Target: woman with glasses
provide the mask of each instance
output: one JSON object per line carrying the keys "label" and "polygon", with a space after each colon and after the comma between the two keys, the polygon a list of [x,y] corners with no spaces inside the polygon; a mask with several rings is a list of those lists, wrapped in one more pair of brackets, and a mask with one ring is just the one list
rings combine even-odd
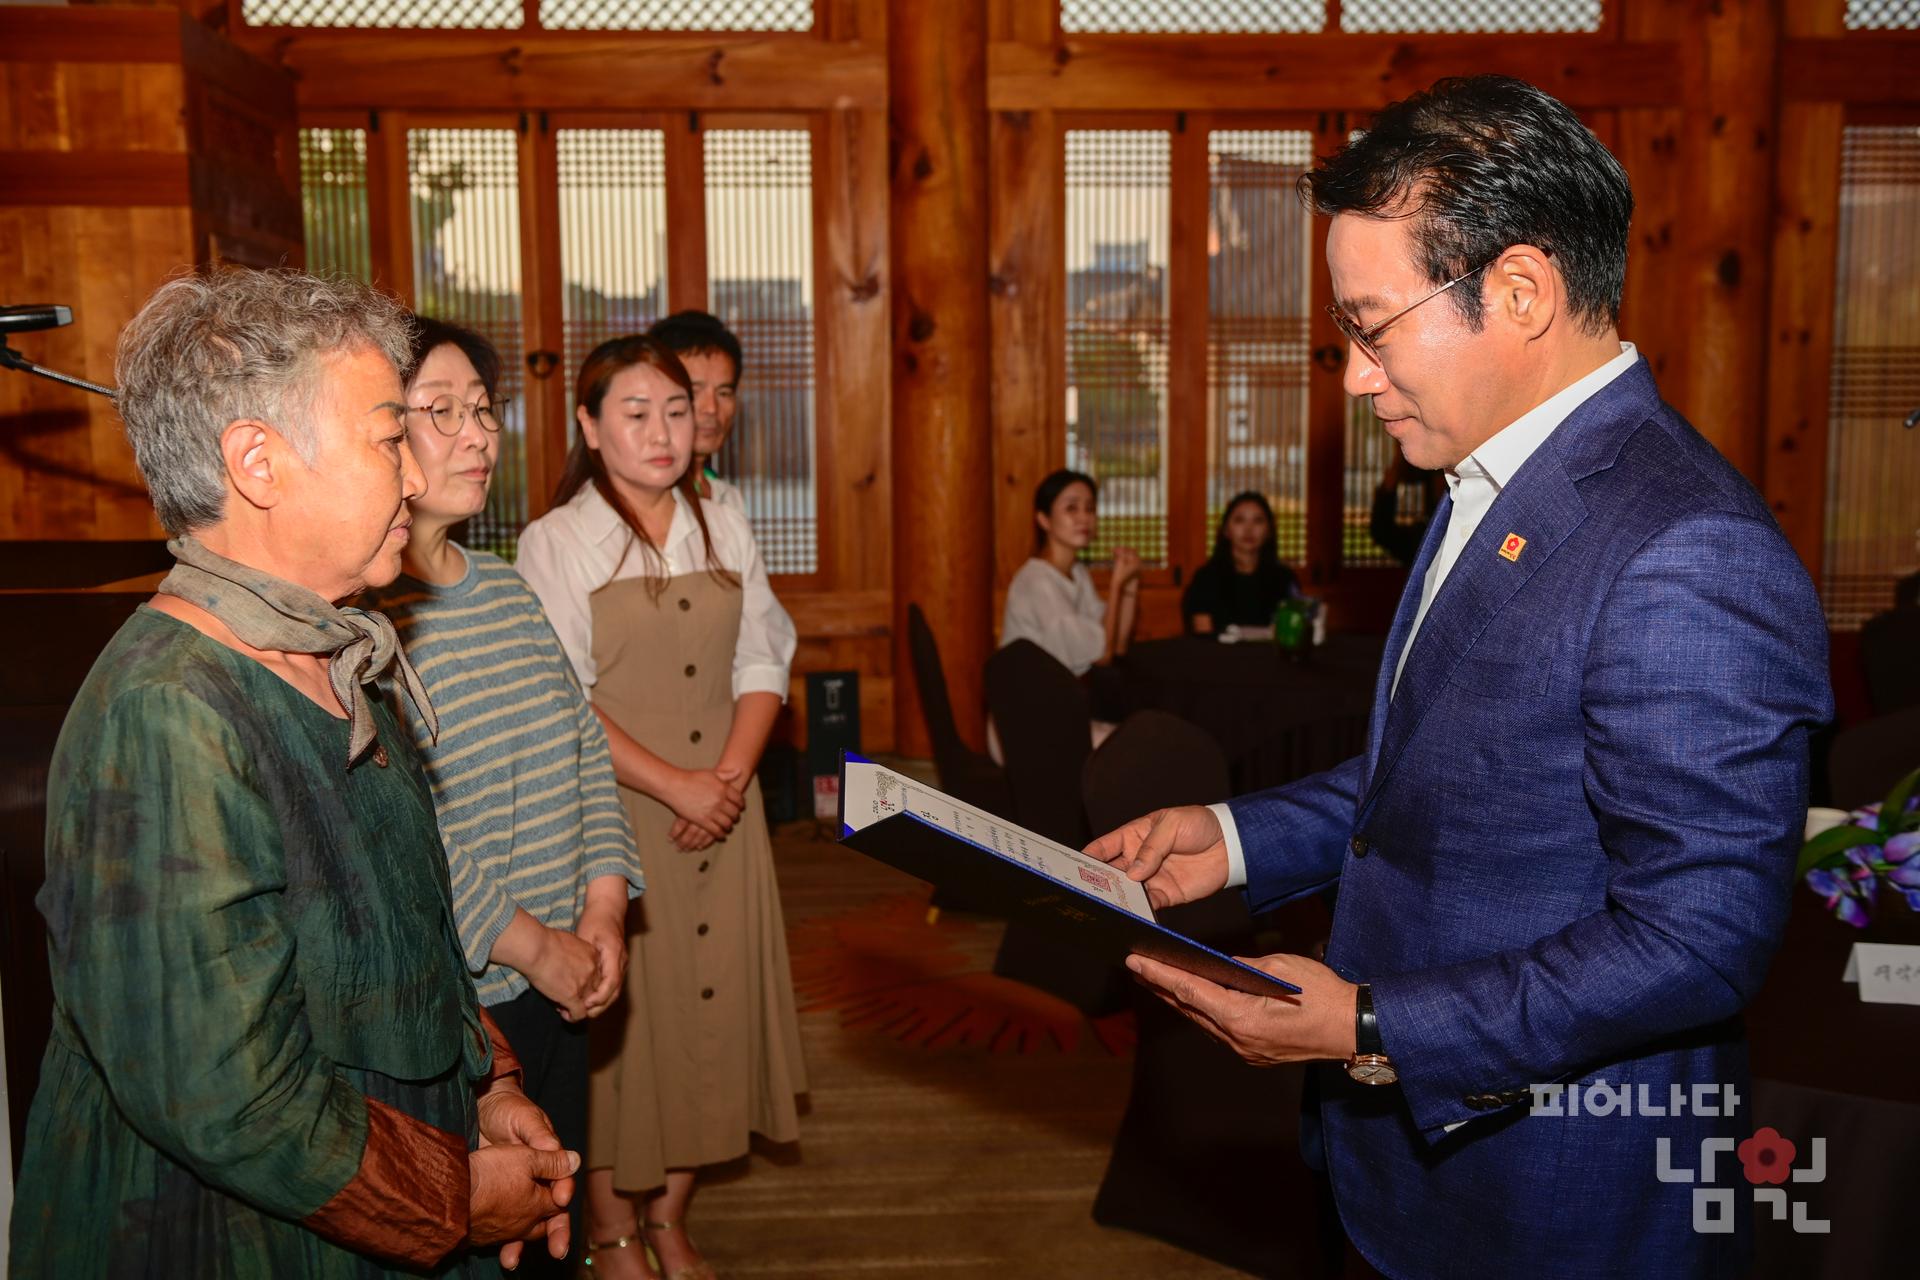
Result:
{"label": "woman with glasses", "polygon": [[[617,791],[607,739],[538,600],[516,571],[497,555],[454,542],[454,529],[483,510],[498,458],[505,401],[496,395],[500,361],[492,346],[476,334],[436,320],[419,320],[404,378],[408,440],[425,479],[425,492],[410,501],[412,527],[398,580],[378,594],[377,607],[388,614],[441,715],[437,740],[416,717],[408,725],[425,762],[449,865],[455,920],[481,1002],[500,1024],[522,1061],[525,1091],[547,1112],[567,1149],[584,1149],[588,1074],[585,1019],[603,1013],[620,995],[625,969],[625,919],[628,900],[643,884],[637,852]],[[525,1264],[532,1274],[563,1274],[559,1264],[530,1252]]]}

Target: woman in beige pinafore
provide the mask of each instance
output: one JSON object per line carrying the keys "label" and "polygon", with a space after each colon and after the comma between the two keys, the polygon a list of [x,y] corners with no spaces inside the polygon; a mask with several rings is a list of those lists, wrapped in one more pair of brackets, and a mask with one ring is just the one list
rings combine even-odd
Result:
{"label": "woman in beige pinafore", "polygon": [[[624,1004],[595,1022],[586,1155],[589,1266],[608,1276],[648,1276],[643,1239],[675,1280],[712,1276],[684,1230],[695,1170],[746,1155],[752,1133],[783,1143],[798,1139],[796,1096],[806,1087],[771,845],[753,770],[785,687],[793,625],[773,599],[744,517],[691,495],[668,464],[681,415],[660,412],[660,401],[684,405],[685,375],[678,362],[645,339],[629,337],[595,351],[581,372],[582,440],[575,450],[602,472],[522,534],[519,565],[547,609],[609,731],[622,798],[639,846],[647,888],[630,913]],[[606,498],[603,479],[637,516],[647,545]],[[618,423],[619,404],[645,404]],[[665,498],[647,480],[668,481]]]}

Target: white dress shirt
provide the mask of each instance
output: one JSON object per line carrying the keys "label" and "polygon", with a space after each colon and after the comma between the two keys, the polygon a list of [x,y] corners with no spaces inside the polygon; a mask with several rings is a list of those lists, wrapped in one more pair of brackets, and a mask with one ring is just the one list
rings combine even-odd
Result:
{"label": "white dress shirt", "polygon": [[[1487,440],[1457,466],[1444,473],[1454,504],[1441,544],[1424,577],[1419,608],[1403,648],[1397,656],[1388,698],[1393,697],[1408,654],[1429,610],[1465,546],[1500,493],[1532,455],[1575,410],[1634,365],[1638,358],[1635,345],[1622,341],[1620,354],[1542,402]],[[1227,804],[1209,805],[1221,825],[1228,859],[1228,887],[1246,885],[1245,854]]]}
{"label": "white dress shirt", "polygon": [[745,515],[746,509],[743,496],[738,486],[717,476],[706,476],[706,482],[710,490],[707,501],[732,508]]}
{"label": "white dress shirt", "polygon": [[[592,689],[598,678],[592,655],[591,594],[606,584],[659,571],[612,506],[589,484],[568,502],[529,524],[520,537],[516,567],[538,596],[584,688]],[[703,499],[702,508],[719,564],[739,577],[743,593],[742,614],[732,667],[733,697],[752,692],[774,693],[784,701],[788,692],[789,670],[797,645],[796,627],[771,590],[764,564],[745,516],[737,507]],[[683,494],[674,490],[675,511],[663,549],[669,577],[704,572],[708,567],[699,527]]]}
{"label": "white dress shirt", "polygon": [[1105,606],[1084,563],[1074,563],[1070,576],[1061,574],[1048,560],[1037,557],[1028,560],[1010,582],[1005,602],[1000,640],[1002,648],[1022,638],[1031,641],[1061,662],[1076,676],[1082,675],[1106,654]]}

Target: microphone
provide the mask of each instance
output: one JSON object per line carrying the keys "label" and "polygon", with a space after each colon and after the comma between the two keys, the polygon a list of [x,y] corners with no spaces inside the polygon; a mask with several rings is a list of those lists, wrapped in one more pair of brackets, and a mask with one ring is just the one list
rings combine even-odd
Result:
{"label": "microphone", "polygon": [[1920,427],[1920,408],[1917,408],[1904,418],[1904,427],[1910,430]]}
{"label": "microphone", "polygon": [[6,334],[45,330],[72,324],[72,312],[68,306],[50,304],[15,305],[0,308],[0,341]]}
{"label": "microphone", "polygon": [[35,375],[72,387],[112,398],[117,394],[114,389],[37,365],[9,346],[7,340],[12,334],[47,330],[70,325],[73,317],[70,307],[54,304],[33,304],[0,307],[0,366]]}

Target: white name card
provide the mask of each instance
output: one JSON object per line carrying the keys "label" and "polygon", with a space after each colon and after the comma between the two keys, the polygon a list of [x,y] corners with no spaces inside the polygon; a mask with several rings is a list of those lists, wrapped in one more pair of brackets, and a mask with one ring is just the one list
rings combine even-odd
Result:
{"label": "white name card", "polygon": [[1842,980],[1859,984],[1861,1002],[1920,1005],[1920,945],[1858,943],[1853,946]]}

